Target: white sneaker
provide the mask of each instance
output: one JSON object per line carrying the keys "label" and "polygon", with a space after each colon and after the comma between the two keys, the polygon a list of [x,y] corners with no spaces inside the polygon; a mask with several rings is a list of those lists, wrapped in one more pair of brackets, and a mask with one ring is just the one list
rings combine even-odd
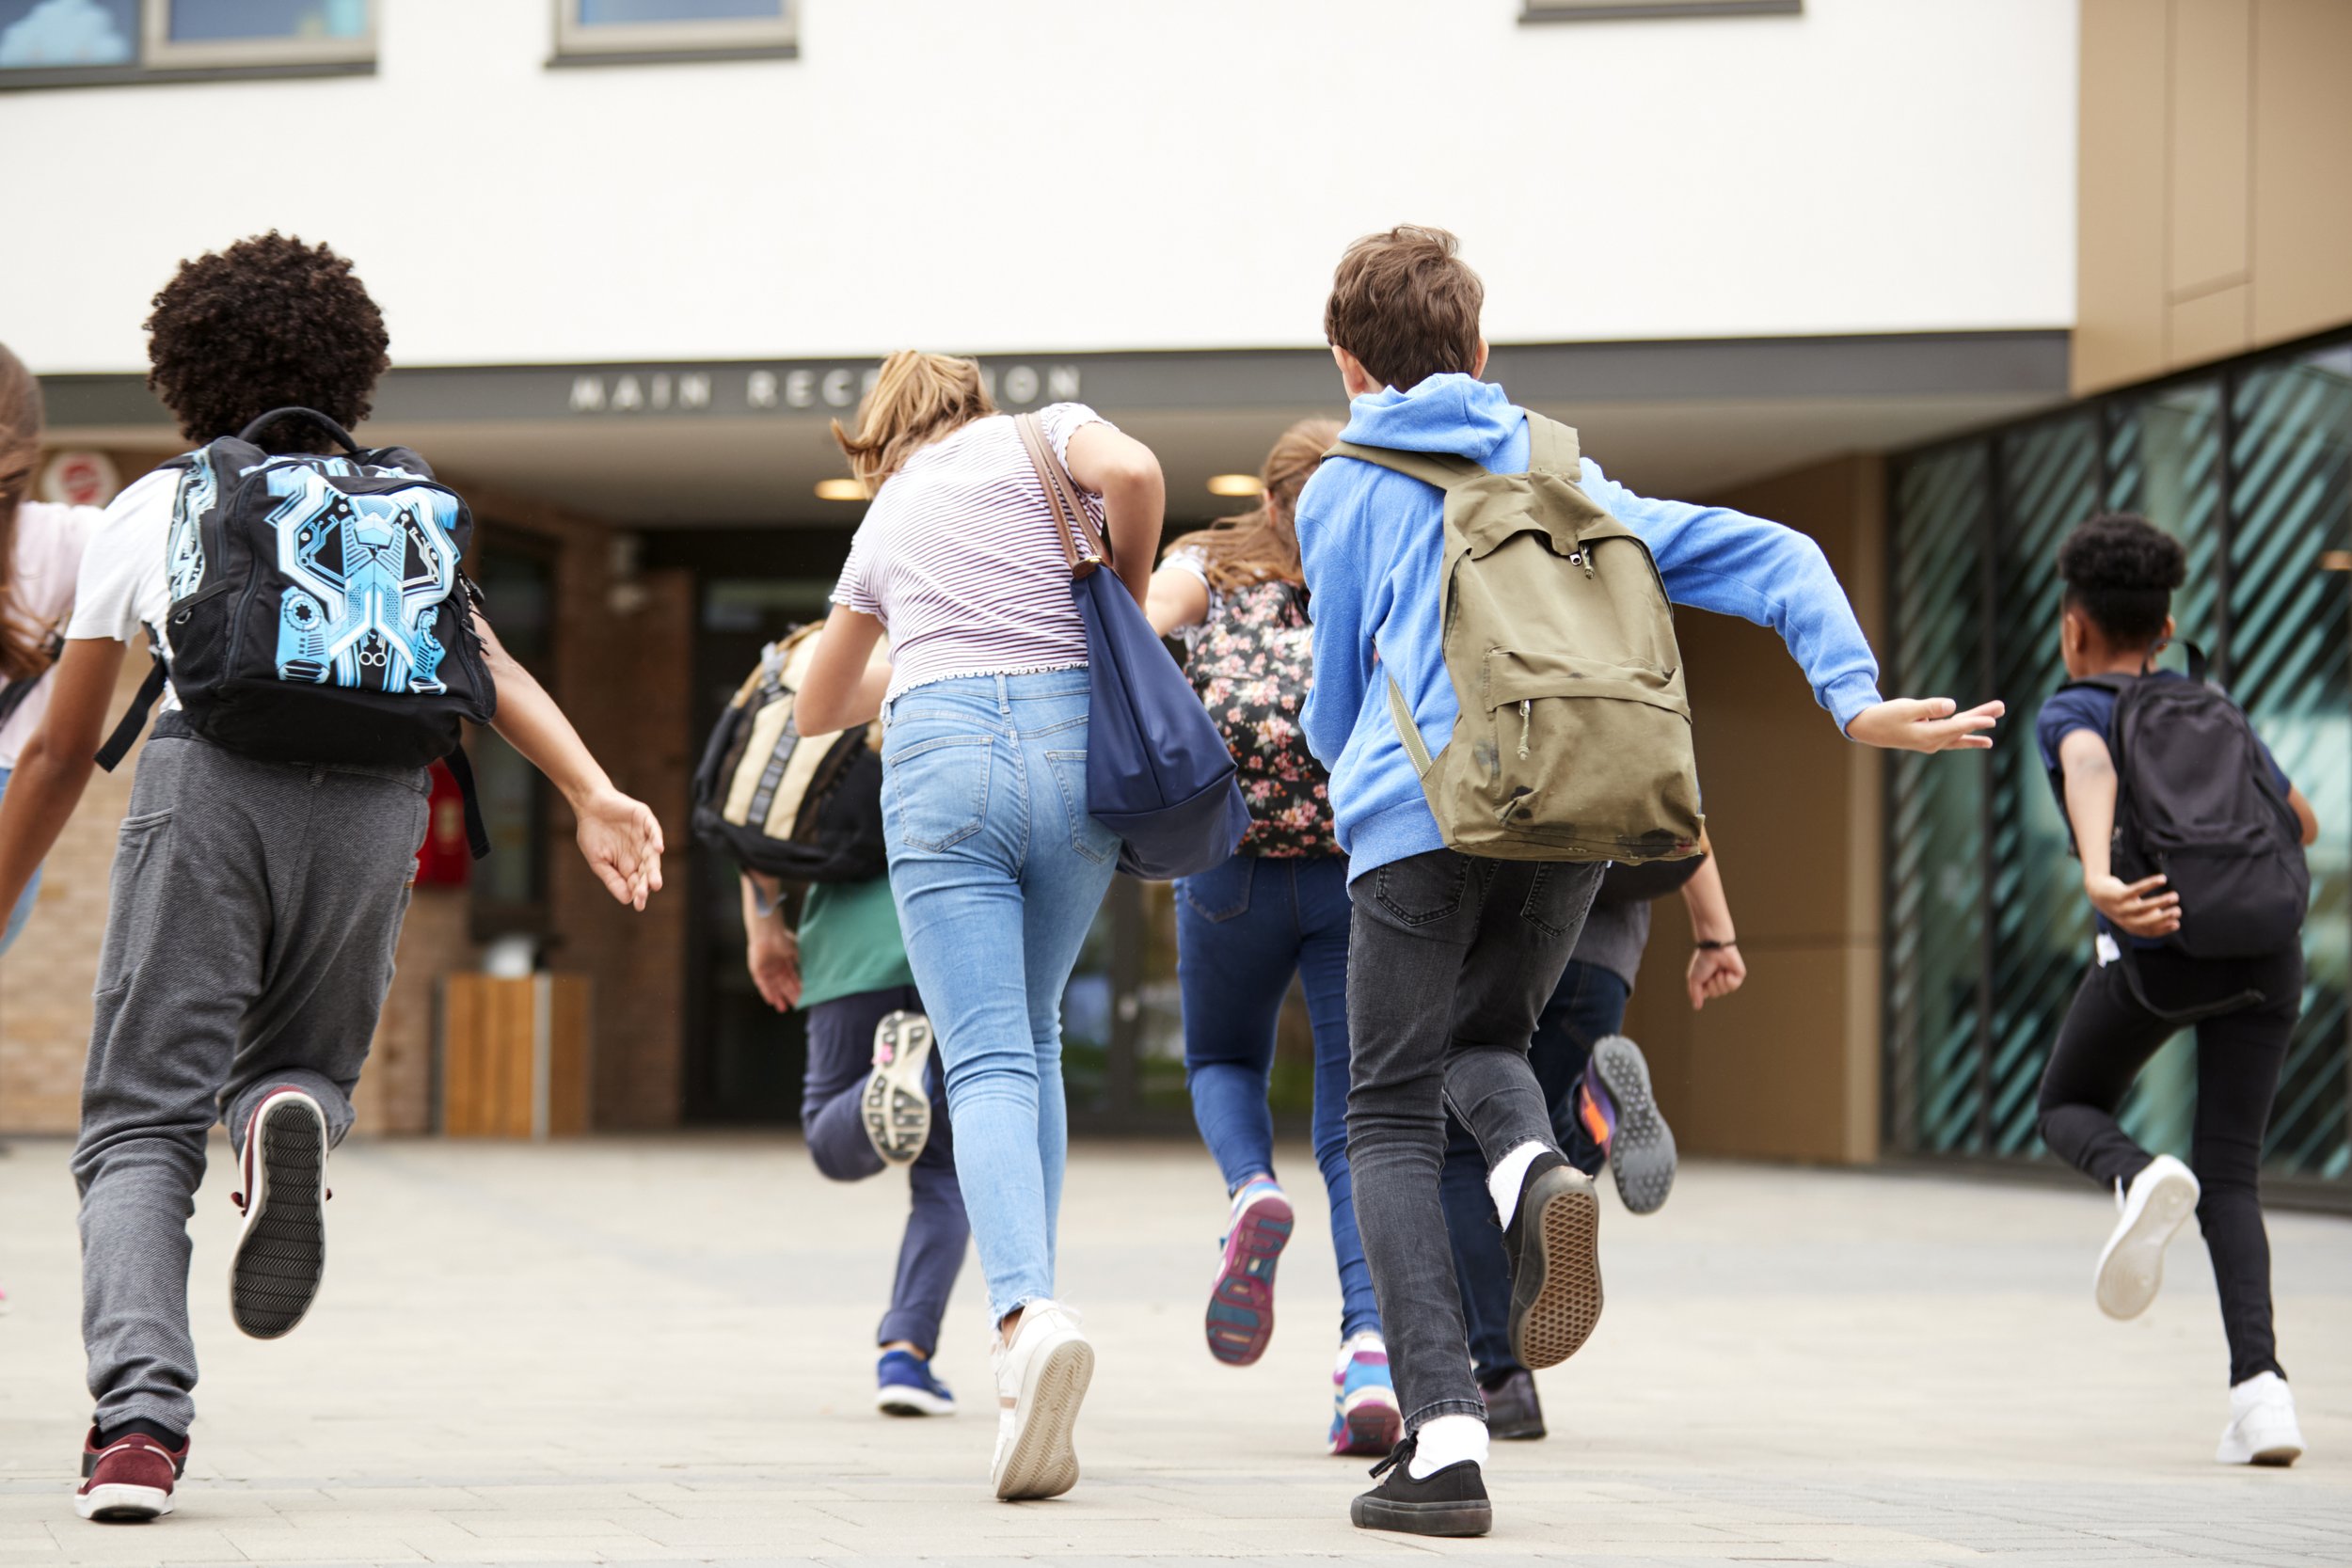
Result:
{"label": "white sneaker", "polygon": [[2094,1282],[2097,1304],[2108,1316],[2122,1321],[2135,1318],[2150,1307],[2161,1286],[2164,1250],[2196,1208],[2201,1192],[2196,1177],[2181,1161],[2169,1155],[2159,1155],[2117,1196],[2121,1217],[2099,1259]]}
{"label": "white sneaker", "polygon": [[992,1352],[1001,1418],[991,1474],[996,1497],[1009,1501],[1057,1497],[1070,1491],[1079,1480],[1079,1465],[1073,1443],[1073,1429],[1094,1368],[1094,1352],[1070,1309],[1047,1299],[1029,1302],[1009,1346],[999,1342]]}
{"label": "white sneaker", "polygon": [[2302,1454],[2304,1445],[2296,1417],[2292,1394],[2284,1378],[2267,1370],[2233,1386],[2231,1393],[2232,1420],[2223,1433],[2216,1456],[2218,1464],[2289,1466]]}
{"label": "white sneaker", "polygon": [[933,1040],[930,1025],[923,1014],[899,1009],[883,1017],[876,1027],[872,1070],[861,1098],[862,1121],[870,1142],[884,1162],[901,1166],[913,1163],[926,1148],[934,1113],[925,1084]]}

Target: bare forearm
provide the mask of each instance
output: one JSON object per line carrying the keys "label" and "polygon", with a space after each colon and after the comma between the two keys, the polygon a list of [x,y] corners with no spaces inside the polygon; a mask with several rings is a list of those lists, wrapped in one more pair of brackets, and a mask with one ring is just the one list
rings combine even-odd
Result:
{"label": "bare forearm", "polygon": [[1682,890],[1694,942],[1728,942],[1734,939],[1735,927],[1716,857],[1710,853]]}
{"label": "bare forearm", "polygon": [[0,910],[12,909],[28,881],[55,845],[86,789],[93,765],[87,753],[77,756],[59,754],[43,733],[37,732],[18,760],[0,803]]}
{"label": "bare forearm", "polygon": [[610,777],[593,756],[567,718],[533,676],[501,649],[493,649],[490,659],[498,696],[498,706],[492,728],[547,777],[574,807],[613,787]]}

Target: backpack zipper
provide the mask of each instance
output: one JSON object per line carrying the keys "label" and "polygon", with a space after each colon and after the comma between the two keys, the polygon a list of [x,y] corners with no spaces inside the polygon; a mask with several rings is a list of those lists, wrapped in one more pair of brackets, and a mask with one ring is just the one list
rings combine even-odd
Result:
{"label": "backpack zipper", "polygon": [[1522,725],[1518,751],[1518,760],[1525,761],[1530,759],[1530,736],[1531,701],[1524,698],[1518,704]]}

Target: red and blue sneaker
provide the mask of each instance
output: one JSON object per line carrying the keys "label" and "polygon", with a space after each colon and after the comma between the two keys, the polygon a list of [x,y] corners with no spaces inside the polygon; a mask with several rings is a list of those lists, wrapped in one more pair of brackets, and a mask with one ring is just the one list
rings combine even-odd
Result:
{"label": "red and blue sneaker", "polygon": [[1595,1045],[1577,1091],[1577,1114],[1586,1133],[1605,1153],[1622,1200],[1629,1212],[1648,1215],[1663,1206],[1674,1183],[1677,1162],[1675,1138],[1657,1105],[1645,1059],[1638,1045],[1622,1036],[1608,1036]]}
{"label": "red and blue sneaker", "polygon": [[1385,1342],[1379,1334],[1368,1331],[1356,1334],[1343,1344],[1334,1374],[1334,1416],[1328,1438],[1329,1451],[1336,1456],[1364,1456],[1387,1454],[1403,1436],[1403,1423],[1393,1386]]}
{"label": "red and blue sneaker", "polygon": [[1263,1355],[1273,1331],[1273,1287],[1278,1261],[1293,1232],[1295,1213],[1273,1178],[1262,1176],[1247,1181],[1233,1198],[1231,1220],[1206,1315],[1206,1336],[1211,1354],[1219,1361],[1235,1367],[1252,1365]]}

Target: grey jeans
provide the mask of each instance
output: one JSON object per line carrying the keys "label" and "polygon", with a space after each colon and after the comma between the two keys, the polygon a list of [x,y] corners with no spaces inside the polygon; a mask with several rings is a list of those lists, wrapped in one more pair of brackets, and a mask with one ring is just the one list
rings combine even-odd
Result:
{"label": "grey jeans", "polygon": [[1408,1433],[1437,1416],[1486,1416],[1473,1374],[1440,1189],[1450,1109],[1476,1138],[1486,1165],[1529,1140],[1557,1148],[1549,1105],[1529,1062],[1530,1038],[1571,956],[1603,870],[1601,865],[1491,861],[1440,848],[1375,868],[1352,881],[1348,1012],[1352,1049],[1347,1142],[1358,1216]]}
{"label": "grey jeans", "polygon": [[421,770],[264,763],[245,758],[191,736],[177,714],[165,716],[142,753],[114,863],[73,1171],[81,1196],[85,1338],[99,1425],[143,1418],[184,1433],[193,1419],[197,1364],[188,1321],[189,1216],[205,1167],[208,1132],[222,1118],[239,1148],[253,1105],[274,1086],[295,1085],[318,1100],[335,1141],[351,1126],[351,1101],[388,988],[415,857],[426,825],[428,779]]}

